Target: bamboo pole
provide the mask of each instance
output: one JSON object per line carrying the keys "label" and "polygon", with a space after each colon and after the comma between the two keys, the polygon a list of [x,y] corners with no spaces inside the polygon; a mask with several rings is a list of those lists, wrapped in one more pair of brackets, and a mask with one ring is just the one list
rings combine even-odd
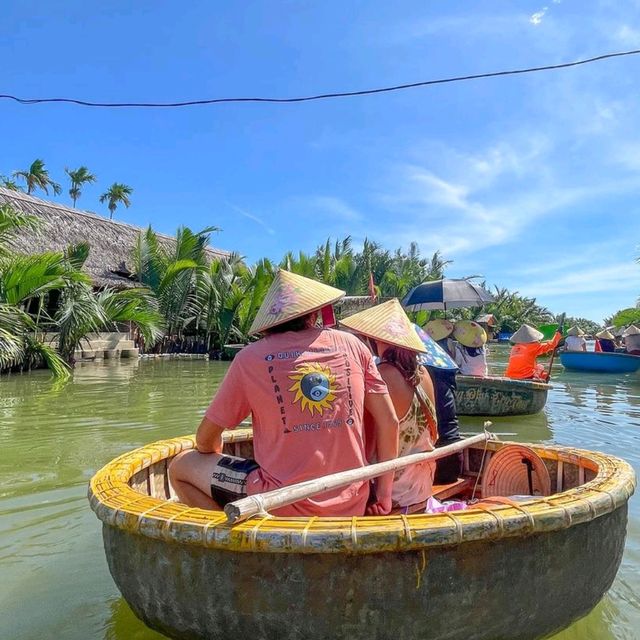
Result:
{"label": "bamboo pole", "polygon": [[370,465],[333,474],[270,491],[265,493],[252,495],[227,504],[224,508],[228,523],[239,522],[258,514],[262,514],[271,509],[276,509],[330,490],[338,488],[360,481],[369,480],[384,474],[404,468],[417,463],[434,460],[445,457],[473,445],[486,442],[491,435],[485,432],[429,452],[417,453]]}

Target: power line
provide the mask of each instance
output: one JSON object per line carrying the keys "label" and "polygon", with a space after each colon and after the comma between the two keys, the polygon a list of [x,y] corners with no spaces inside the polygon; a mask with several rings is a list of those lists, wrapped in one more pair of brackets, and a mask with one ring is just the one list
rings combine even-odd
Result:
{"label": "power line", "polygon": [[636,55],[640,53],[640,49],[611,53],[571,62],[520,69],[508,70],[431,80],[385,87],[354,91],[326,93],[308,96],[285,98],[245,97],[219,98],[174,102],[159,103],[145,102],[95,102],[71,98],[22,98],[7,94],[0,94],[0,99],[6,99],[27,105],[47,103],[64,103],[90,107],[115,108],[175,108],[226,103],[294,103],[386,93],[421,87],[480,79],[524,74],[568,68],[592,63],[613,58]]}

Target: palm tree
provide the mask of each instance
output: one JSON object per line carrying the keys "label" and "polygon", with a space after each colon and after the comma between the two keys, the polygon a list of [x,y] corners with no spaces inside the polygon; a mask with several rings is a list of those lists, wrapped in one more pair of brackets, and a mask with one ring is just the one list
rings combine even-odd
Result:
{"label": "palm tree", "polygon": [[60,185],[51,179],[42,159],[35,159],[27,171],[23,170],[13,172],[14,177],[24,180],[26,184],[28,194],[30,194],[36,189],[41,189],[48,195],[50,186],[56,196],[61,193],[61,189]]}
{"label": "palm tree", "polygon": [[195,233],[188,228],[182,227],[177,230],[175,245],[170,249],[162,244],[151,227],[139,235],[132,257],[134,271],[139,282],[150,289],[157,299],[160,312],[164,318],[169,336],[179,335],[189,320],[191,296],[194,292],[196,273],[208,264],[206,249],[210,234],[218,229],[214,227],[209,227]]}
{"label": "palm tree", "polygon": [[96,176],[89,171],[87,167],[81,165],[77,170],[71,170],[65,167],[65,171],[71,180],[71,186],[69,190],[69,193],[73,201],[73,205],[75,208],[77,199],[81,196],[81,189],[84,184],[90,184],[96,182]]}
{"label": "palm tree", "polygon": [[110,212],[110,219],[112,219],[118,205],[118,203],[122,203],[126,208],[129,208],[130,204],[129,196],[132,194],[133,190],[130,186],[119,183],[113,183],[106,193],[101,195],[99,199],[101,203],[108,202],[108,208]]}
{"label": "palm tree", "polygon": [[13,180],[2,175],[0,175],[0,187],[15,191],[22,191],[22,188]]}

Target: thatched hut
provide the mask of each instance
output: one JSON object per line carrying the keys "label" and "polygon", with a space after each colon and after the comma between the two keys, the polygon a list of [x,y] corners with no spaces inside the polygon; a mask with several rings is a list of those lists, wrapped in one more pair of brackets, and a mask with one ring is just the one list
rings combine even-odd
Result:
{"label": "thatched hut", "polygon": [[[99,288],[104,287],[123,288],[133,286],[131,258],[136,241],[143,228],[106,218],[93,213],[76,209],[57,203],[44,200],[21,192],[0,187],[0,206],[8,205],[15,210],[29,214],[41,219],[42,223],[37,231],[23,230],[14,244],[18,252],[29,254],[41,253],[47,251],[62,251],[71,245],[86,241],[92,247],[84,267],[92,278],[95,286]],[[230,255],[226,251],[210,247],[208,251],[212,259]],[[170,236],[157,234],[161,242],[170,247],[175,240]]]}

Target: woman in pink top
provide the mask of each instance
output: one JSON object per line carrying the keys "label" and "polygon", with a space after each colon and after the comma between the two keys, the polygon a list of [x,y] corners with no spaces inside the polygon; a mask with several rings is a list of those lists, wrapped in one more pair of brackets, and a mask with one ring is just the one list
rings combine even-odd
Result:
{"label": "woman in pink top", "polygon": [[[367,349],[357,338],[343,332],[316,326],[319,312],[328,317],[331,304],[344,295],[342,291],[286,271],[279,271],[252,325],[252,333],[262,333],[264,337],[241,350],[234,359],[196,434],[197,450],[178,455],[170,468],[170,479],[179,499],[189,505],[217,509],[232,500],[365,465],[363,418],[365,406],[376,420],[376,438],[381,461],[397,456],[397,419],[386,388]],[[340,516],[363,515],[369,495],[368,482],[358,482],[275,510],[274,515],[311,515]],[[246,460],[222,454],[222,431],[234,428],[248,416],[252,417],[255,460]],[[369,509],[369,513],[388,513],[391,508],[392,473],[381,479],[377,500]]]}

